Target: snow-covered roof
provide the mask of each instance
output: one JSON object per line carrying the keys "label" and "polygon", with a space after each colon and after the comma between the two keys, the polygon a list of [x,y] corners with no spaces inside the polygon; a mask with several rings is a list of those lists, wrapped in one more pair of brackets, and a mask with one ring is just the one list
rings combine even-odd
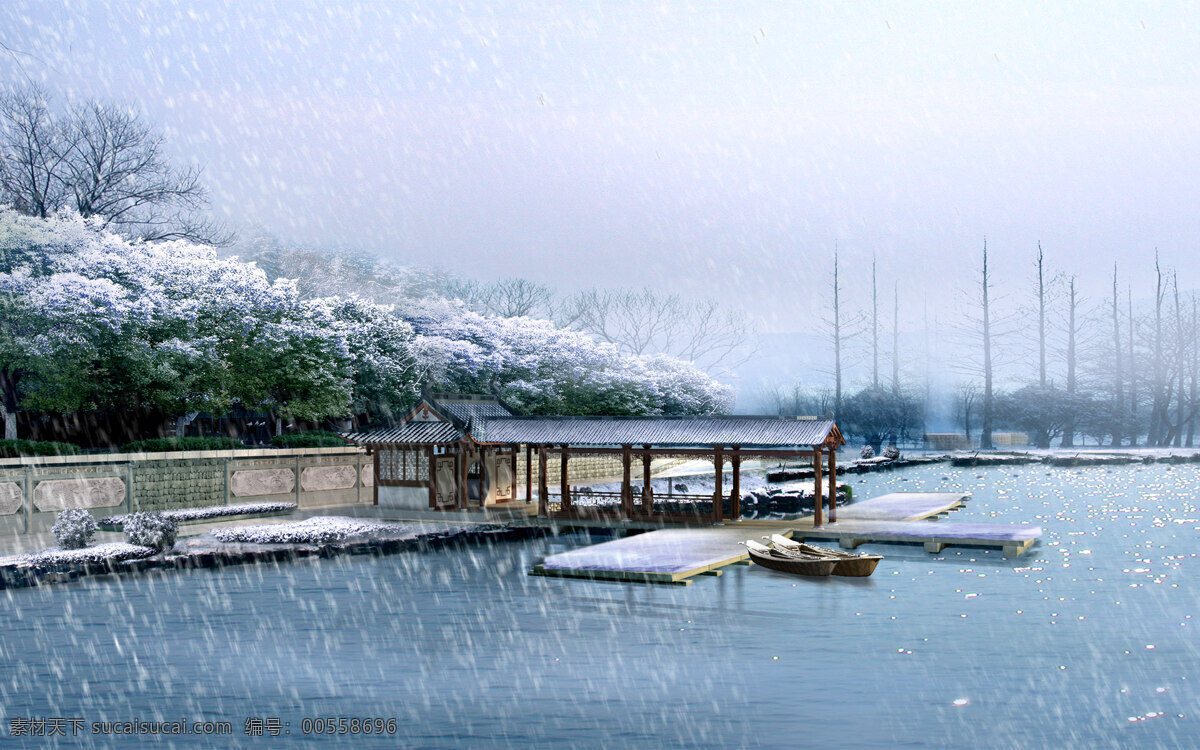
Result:
{"label": "snow-covered roof", "polygon": [[443,444],[456,442],[464,437],[464,433],[451,423],[438,421],[415,421],[402,424],[394,428],[387,428],[367,432],[347,433],[342,436],[346,439],[359,444]]}
{"label": "snow-covered roof", "polygon": [[802,417],[776,416],[680,416],[676,417],[510,417],[486,419],[473,425],[472,437],[479,442],[518,444],[558,444],[603,446],[648,444],[659,447],[739,446],[743,448],[807,448],[824,444],[831,439],[838,444],[845,444],[833,421]]}

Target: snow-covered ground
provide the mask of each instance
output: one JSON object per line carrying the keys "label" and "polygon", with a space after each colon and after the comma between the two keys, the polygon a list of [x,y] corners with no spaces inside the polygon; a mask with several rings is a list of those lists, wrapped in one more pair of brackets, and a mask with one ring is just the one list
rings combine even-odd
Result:
{"label": "snow-covered ground", "polygon": [[391,523],[379,521],[330,516],[317,516],[300,521],[224,528],[211,531],[212,536],[220,542],[228,543],[281,544],[328,544],[344,542],[351,539],[366,537],[396,539],[414,538],[430,531],[428,525]]}
{"label": "snow-covered ground", "polygon": [[[233,516],[262,514],[292,511],[298,506],[294,503],[262,502],[223,506],[215,506],[203,508],[190,508],[163,512],[162,514],[179,522],[216,519]],[[126,515],[119,515],[100,519],[98,524],[106,526],[121,526],[124,522]]]}
{"label": "snow-covered ground", "polygon": [[16,556],[12,559],[19,564],[35,566],[81,564],[118,561],[144,558],[155,554],[155,549],[123,542],[112,542],[79,549],[67,550],[53,548],[39,552]]}

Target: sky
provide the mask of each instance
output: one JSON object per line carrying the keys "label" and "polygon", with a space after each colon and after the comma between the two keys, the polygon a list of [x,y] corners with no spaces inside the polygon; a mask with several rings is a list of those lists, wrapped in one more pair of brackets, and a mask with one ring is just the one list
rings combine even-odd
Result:
{"label": "sky", "polygon": [[402,264],[438,265],[481,279],[520,275],[568,290],[591,286],[648,286],[697,298],[714,297],[757,318],[768,333],[811,333],[828,305],[832,247],[840,247],[848,307],[870,307],[866,269],[875,257],[882,289],[899,288],[903,327],[916,327],[927,304],[952,317],[974,282],[985,236],[997,282],[1012,308],[1026,307],[1036,243],[1041,242],[1051,269],[1079,276],[1080,292],[1098,302],[1106,294],[1114,261],[1138,290],[1151,284],[1154,251],[1193,288],[1200,199],[1200,6],[1121,3],[837,3],[463,2],[7,2],[0,7],[0,82],[37,81],[64,96],[127,100],[167,133],[176,160],[202,165],[215,212],[235,227],[259,227],[292,243],[376,253]]}

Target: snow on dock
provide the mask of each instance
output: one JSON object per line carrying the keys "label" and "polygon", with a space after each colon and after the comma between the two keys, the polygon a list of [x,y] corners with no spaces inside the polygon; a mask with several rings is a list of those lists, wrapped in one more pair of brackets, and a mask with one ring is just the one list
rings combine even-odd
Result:
{"label": "snow on dock", "polygon": [[533,575],[684,585],[689,585],[693,576],[703,574],[720,575],[720,568],[747,560],[749,555],[739,542],[771,533],[790,535],[791,522],[768,523],[744,521],[729,526],[717,527],[657,530],[552,555],[532,570]]}
{"label": "snow on dock", "polygon": [[[911,521],[917,521],[951,511],[959,507],[970,497],[970,493],[954,492],[901,492],[887,494],[864,501],[843,506],[837,509],[838,520]],[[807,520],[811,526],[811,519],[802,519]]]}
{"label": "snow on dock", "polygon": [[848,520],[826,525],[819,528],[796,528],[793,538],[832,540],[836,539],[841,547],[853,549],[864,543],[879,542],[921,543],[926,551],[936,553],[950,545],[1000,547],[1006,557],[1016,557],[1027,551],[1042,533],[1039,526],[925,521],[860,521]]}
{"label": "snow on dock", "polygon": [[738,542],[774,533],[798,539],[837,540],[842,547],[853,548],[867,542],[897,542],[922,543],[928,552],[939,552],[947,545],[991,546],[1001,548],[1006,556],[1015,557],[1026,551],[1041,535],[1040,526],[975,523],[945,523],[927,520],[961,507],[969,493],[891,493],[838,509],[839,521],[814,528],[811,517],[792,521],[737,521],[725,526],[663,529],[626,537],[549,556],[532,570],[531,575],[617,581],[689,585],[694,575],[721,575],[720,568],[748,560],[748,553]]}
{"label": "snow on dock", "polygon": [[1025,552],[1042,534],[1039,526],[978,523],[941,523],[925,520],[959,508],[970,496],[966,493],[893,493],[839,508],[837,522],[813,529],[811,518],[802,519],[795,524],[795,538],[837,540],[842,547],[852,549],[866,542],[922,543],[926,551],[937,553],[949,545],[1000,547],[1006,556],[1015,557]]}

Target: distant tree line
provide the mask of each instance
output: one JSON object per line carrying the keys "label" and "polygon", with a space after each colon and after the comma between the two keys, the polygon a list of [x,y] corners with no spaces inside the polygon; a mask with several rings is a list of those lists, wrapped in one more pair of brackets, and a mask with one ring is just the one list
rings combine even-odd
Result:
{"label": "distant tree line", "polygon": [[[934,389],[927,318],[924,355],[900,351],[899,299],[894,288],[890,352],[879,346],[887,322],[880,320],[874,262],[869,310],[847,311],[835,247],[826,331],[832,356],[829,383],[812,386],[799,383],[776,386],[763,395],[778,413],[830,415],[838,420],[844,432],[872,444],[920,439],[927,423],[946,420],[969,435],[977,435],[980,448],[993,448],[996,431],[1026,432],[1035,447],[1073,447],[1082,439],[1113,446],[1190,447],[1195,445],[1200,369],[1198,302],[1195,292],[1181,292],[1178,274],[1154,261],[1155,283],[1137,306],[1131,285],[1122,286],[1119,270],[1114,264],[1111,285],[1097,303],[1083,298],[1073,275],[1050,272],[1040,243],[1033,254],[1029,296],[1011,308],[998,310],[993,275],[984,241],[976,284],[966,291],[962,314],[948,334],[972,356],[957,360],[950,414],[937,413],[945,395]],[[871,378],[849,394],[842,391],[848,357],[870,357]],[[891,378],[881,377],[880,358],[891,361]]]}

